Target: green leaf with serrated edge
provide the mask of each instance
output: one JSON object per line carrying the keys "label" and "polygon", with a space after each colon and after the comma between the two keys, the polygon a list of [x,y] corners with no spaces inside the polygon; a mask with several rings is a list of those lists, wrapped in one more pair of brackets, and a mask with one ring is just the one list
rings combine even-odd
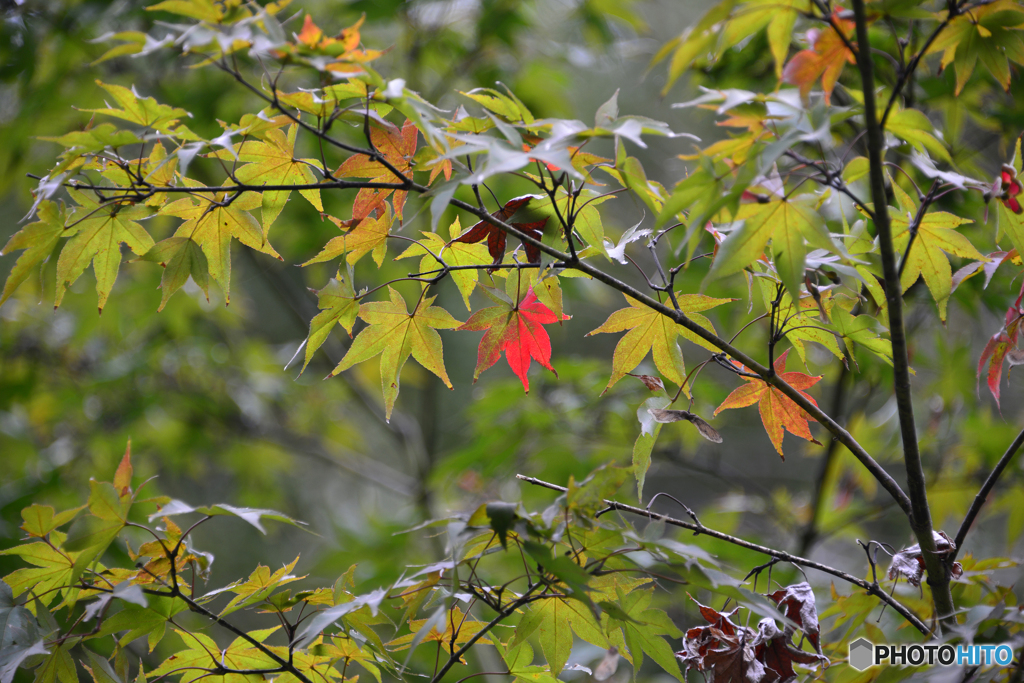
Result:
{"label": "green leaf with serrated edge", "polygon": [[[927,213],[920,222],[915,239],[906,256],[906,264],[902,267],[901,284],[904,293],[920,278],[924,279],[938,307],[940,319],[945,322],[947,304],[952,291],[952,270],[946,253],[986,262],[990,260],[979,252],[965,236],[954,229],[973,221],[945,212],[932,211]],[[909,226],[918,213],[918,204],[897,183],[891,184],[900,209],[890,209],[893,237],[893,246],[900,253],[906,253],[910,237]]]}
{"label": "green leaf with serrated edge", "polygon": [[626,593],[620,589],[618,593],[618,606],[630,617],[630,621],[621,621],[610,615],[610,623],[621,628],[633,660],[634,672],[641,668],[644,654],[648,655],[667,672],[681,681],[685,681],[672,648],[665,639],[666,636],[675,639],[683,635],[663,611],[650,607],[653,589],[642,589]]}
{"label": "green leaf with serrated edge", "polygon": [[386,251],[389,232],[396,219],[389,204],[384,204],[384,210],[379,217],[369,216],[362,219],[355,227],[350,229],[343,227],[344,221],[328,216],[345,234],[332,238],[316,256],[301,264],[304,267],[312,264],[331,260],[347,253],[346,261],[350,265],[355,265],[365,254],[370,253],[378,266],[382,266]]}
{"label": "green leaf with serrated edge", "polygon": [[144,127],[151,128],[163,132],[174,126],[181,118],[189,116],[188,112],[183,109],[160,104],[152,97],[143,98],[139,96],[131,89],[116,85],[106,84],[98,80],[97,84],[108,92],[123,109],[107,108],[82,110],[86,112],[104,114],[116,117]]}
{"label": "green leaf with serrated edge", "polygon": [[75,644],[67,643],[52,648],[50,653],[36,671],[33,683],[79,683],[75,662],[70,653]]}
{"label": "green leaf with serrated edge", "polygon": [[[79,554],[57,549],[44,542],[36,542],[0,551],[0,555],[18,555],[24,562],[35,566],[21,568],[4,577],[5,586],[0,586],[0,592],[9,587],[15,598],[29,591],[44,605],[49,605],[58,594],[58,589],[69,586],[75,562]],[[78,592],[71,589],[60,591],[66,600]]]}
{"label": "green leaf with serrated edge", "polygon": [[85,506],[75,508],[56,514],[53,507],[46,505],[33,504],[27,508],[23,509],[21,513],[24,522],[20,528],[33,537],[44,537],[52,531],[70,522]]}
{"label": "green leaf with serrated edge", "polygon": [[534,603],[519,624],[509,647],[518,647],[529,635],[536,634],[543,654],[552,672],[562,672],[572,650],[573,632],[585,641],[606,649],[609,644],[600,624],[583,602],[558,598],[548,598]]}
{"label": "green leaf with serrated edge", "polygon": [[465,268],[450,271],[450,275],[459,290],[467,309],[472,311],[469,298],[478,283],[479,270],[466,266],[484,266],[492,263],[493,259],[488,252],[487,244],[481,243],[468,244],[454,241],[462,232],[460,222],[457,217],[449,228],[449,242],[436,233],[422,232],[423,238],[417,243],[412,245],[397,257],[396,260],[417,256],[421,256],[419,267],[420,273],[431,273],[423,277],[430,277],[437,274],[430,271],[437,271],[444,266],[434,256],[441,258],[449,266]]}
{"label": "green leaf with serrated edge", "polygon": [[54,307],[59,306],[68,287],[92,264],[96,278],[96,289],[98,296],[98,306],[101,312],[117,277],[122,257],[120,244],[127,244],[135,254],[142,255],[152,247],[154,243],[151,237],[135,219],[146,217],[150,212],[146,207],[138,206],[128,207],[122,206],[102,207],[96,199],[76,190],[68,190],[78,204],[74,213],[69,220],[76,224],[76,234],[62,248],[57,266],[57,283]]}
{"label": "green leaf with serrated edge", "polygon": [[886,130],[909,143],[913,148],[922,153],[928,152],[948,163],[952,163],[952,159],[942,142],[933,135],[934,126],[925,114],[915,109],[892,111],[886,123]]}
{"label": "green leaf with serrated edge", "polygon": [[161,280],[162,299],[157,311],[162,311],[170,297],[184,285],[190,277],[201,289],[209,301],[209,264],[200,244],[187,237],[170,237],[157,243],[139,259],[159,263],[164,269]]}
{"label": "green leaf with serrated edge", "polygon": [[0,295],[0,306],[4,303],[25,280],[50,256],[61,237],[75,235],[76,229],[70,229],[65,233],[64,227],[66,220],[65,212],[62,206],[48,200],[39,203],[38,214],[40,220],[25,226],[10,238],[0,254],[5,255],[17,250],[24,250],[14,265],[5,283],[3,291]]}
{"label": "green leaf with serrated edge", "polygon": [[164,637],[168,621],[177,614],[187,609],[187,605],[182,601],[160,596],[147,596],[147,606],[125,603],[122,610],[106,617],[96,635],[99,638],[120,633],[119,643],[122,647],[139,638],[146,637],[150,653]]}
{"label": "green leaf with serrated edge", "polygon": [[[650,353],[659,371],[667,379],[678,385],[683,385],[686,373],[682,353],[677,342],[679,336],[710,350],[718,350],[702,338],[658,312],[625,295],[629,307],[613,312],[601,326],[591,331],[587,335],[628,331],[617,344],[612,358],[612,372],[606,391],[632,370]],[[711,322],[699,312],[733,301],[733,299],[718,299],[700,294],[684,294],[680,292],[675,295],[680,307],[694,323],[715,334],[714,328]]]}
{"label": "green leaf with serrated edge", "polygon": [[296,559],[272,573],[268,567],[260,565],[252,572],[247,580],[238,582],[220,590],[236,594],[218,615],[222,617],[238,610],[257,603],[265,599],[278,587],[299,580],[304,577],[291,576],[290,572],[295,566],[300,558]]}
{"label": "green leaf with serrated edge", "polygon": [[[289,127],[287,132],[275,128],[267,131],[262,135],[264,141],[246,140],[235,146],[233,153],[226,150],[219,150],[214,156],[229,160],[236,155],[239,161],[248,163],[235,171],[235,176],[240,183],[248,185],[308,185],[318,183],[310,165],[305,161],[294,158],[294,147],[298,128],[297,124]],[[262,193],[262,207],[263,229],[265,235],[284,207],[291,193],[291,190],[267,190]],[[298,192],[319,212],[323,212],[319,189],[303,189]]]}
{"label": "green leaf with serrated edge", "polygon": [[[231,259],[230,250],[232,238],[253,249],[283,260],[267,240],[258,221],[248,211],[261,206],[260,193],[246,192],[237,197],[230,193],[218,193],[198,192],[161,207],[159,214],[177,217],[185,220],[174,232],[174,237],[188,238],[199,244],[207,259],[210,276],[219,284],[224,293],[226,302],[230,300]],[[186,186],[201,187],[200,183],[184,177],[183,182]]]}
{"label": "green leaf with serrated edge", "polygon": [[442,344],[436,329],[454,329],[462,324],[443,308],[432,306],[435,297],[427,297],[419,302],[416,309],[410,313],[404,299],[397,291],[389,286],[390,302],[373,302],[361,304],[358,316],[370,324],[360,332],[341,361],[331,374],[333,376],[355,365],[380,355],[381,380],[386,417],[389,421],[398,394],[401,371],[410,354],[424,367],[439,377],[448,387],[453,388],[444,367]]}
{"label": "green leaf with serrated edge", "polygon": [[783,200],[764,203],[742,204],[733,219],[737,221],[743,220],[743,226],[729,234],[720,247],[711,270],[707,277],[709,281],[740,272],[761,258],[770,239],[772,243],[772,253],[777,255],[776,265],[780,276],[788,291],[797,293],[803,279],[804,263],[806,252],[805,242],[833,252],[834,247],[820,217],[805,203]]}
{"label": "green leaf with serrated edge", "polygon": [[322,309],[311,321],[302,371],[308,366],[316,350],[320,348],[336,325],[341,325],[351,336],[359,308],[359,303],[349,279],[332,279],[324,288],[316,292],[318,299],[318,308]]}

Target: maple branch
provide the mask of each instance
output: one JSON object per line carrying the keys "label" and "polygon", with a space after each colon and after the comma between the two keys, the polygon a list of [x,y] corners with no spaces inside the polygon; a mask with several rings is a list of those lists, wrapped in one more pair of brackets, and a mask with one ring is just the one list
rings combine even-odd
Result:
{"label": "maple branch", "polygon": [[451,653],[449,659],[435,674],[428,683],[438,683],[456,662],[460,661],[463,655],[481,638],[520,608],[540,597],[530,595],[536,590],[547,585],[544,581],[538,581],[518,598],[503,609],[489,622],[483,627],[458,650]]}
{"label": "maple branch", "polygon": [[908,347],[902,308],[903,303],[887,201],[883,162],[884,132],[877,115],[873,66],[869,46],[868,28],[864,0],[853,0],[857,40],[862,49],[857,54],[864,100],[864,114],[868,151],[870,185],[875,211],[874,220],[879,241],[888,309],[894,376],[894,386],[902,440],[911,508],[908,512],[909,521],[922,551],[937,613],[942,621],[947,621],[955,609],[949,587],[949,576],[935,547],[924,472],[916,431],[909,368]]}
{"label": "maple branch", "polygon": [[1011,444],[995,466],[978,492],[957,533],[954,541],[955,545],[947,560],[950,564],[955,560],[960,549],[976,518],[1002,473],[1024,443],[1024,430],[1022,430]]}
{"label": "maple branch", "polygon": [[[603,499],[603,503],[609,508],[641,516],[692,531],[697,535],[702,534],[797,565],[818,570],[844,580],[865,590],[890,606],[923,634],[930,635],[930,630],[916,613],[882,590],[878,583],[872,583],[833,567],[752,542],[711,529],[701,524],[692,523],[612,500]],[[563,493],[567,492],[568,488],[517,473],[516,478],[527,483]]]}
{"label": "maple branch", "polygon": [[[694,322],[683,312],[675,310],[645,293],[584,261],[572,263],[573,268],[586,274],[669,318],[710,343],[741,363],[748,369],[791,399],[808,414],[830,431],[837,440],[848,448],[851,452],[893,498],[903,511],[909,515],[911,511],[910,499],[888,472],[854,439],[852,435],[816,405],[776,374],[728,342]],[[450,204],[470,213],[513,236],[566,263],[572,262],[571,255],[550,246],[471,204],[457,199],[452,199]],[[428,189],[415,183],[409,190],[420,193]]]}

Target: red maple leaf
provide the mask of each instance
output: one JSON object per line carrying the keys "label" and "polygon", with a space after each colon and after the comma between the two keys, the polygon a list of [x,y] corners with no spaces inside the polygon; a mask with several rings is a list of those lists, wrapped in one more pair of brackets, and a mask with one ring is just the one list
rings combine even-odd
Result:
{"label": "red maple leaf", "polygon": [[980,357],[977,372],[978,384],[987,362],[988,366],[987,377],[987,385],[998,406],[1000,405],[1000,386],[1003,363],[1009,354],[1011,365],[1018,364],[1018,353],[1016,349],[1018,342],[1021,324],[1024,319],[1024,307],[1021,302],[1024,298],[1024,285],[1021,292],[1013,305],[1006,310],[1003,327],[989,339],[984,348]]}
{"label": "red maple leaf", "polygon": [[[758,403],[763,424],[774,447],[783,459],[782,442],[785,430],[793,434],[814,443],[818,443],[810,433],[808,420],[814,420],[790,398],[760,378],[742,377],[748,383],[733,391],[715,411],[714,416],[726,409],[745,407]],[[784,372],[789,349],[774,362],[775,372],[785,381],[816,406],[815,400],[804,392],[820,380],[821,376],[814,377],[800,372]]]}
{"label": "red maple leaf", "polygon": [[[558,318],[552,311],[539,302],[531,286],[522,301],[513,306],[498,306],[482,309],[474,313],[458,330],[486,330],[478,349],[478,361],[474,375],[474,382],[486,370],[495,364],[503,351],[512,370],[520,379],[527,394],[529,390],[527,374],[532,358],[557,375],[550,363],[551,351],[550,339],[542,325],[557,322]],[[568,320],[569,316],[563,316],[562,320]]]}
{"label": "red maple leaf", "polygon": [[[471,244],[487,239],[488,250],[496,265],[500,264],[504,257],[508,233],[482,219],[454,241],[456,242]],[[524,195],[510,200],[499,210],[491,214],[495,219],[505,221],[534,198],[530,195]],[[536,239],[540,239],[547,221],[546,217],[544,220],[528,223],[511,223],[515,227]],[[538,263],[540,259],[540,249],[534,245],[524,243],[528,263]]]}
{"label": "red maple leaf", "polygon": [[843,30],[847,41],[831,25],[821,30],[813,29],[807,34],[812,47],[796,53],[784,68],[782,80],[787,83],[799,86],[803,98],[808,95],[813,84],[820,78],[826,104],[830,103],[830,96],[846,63],[855,64],[855,56],[847,45],[854,26],[852,21],[840,19],[838,14],[833,14],[833,24]]}

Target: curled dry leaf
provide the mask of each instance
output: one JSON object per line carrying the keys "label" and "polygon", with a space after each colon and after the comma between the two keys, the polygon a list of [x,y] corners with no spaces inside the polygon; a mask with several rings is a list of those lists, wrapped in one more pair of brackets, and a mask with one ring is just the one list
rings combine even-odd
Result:
{"label": "curled dry leaf", "polygon": [[[802,629],[817,652],[821,655],[820,630],[813,591],[807,582],[801,582],[767,595],[784,611],[786,617]],[[787,637],[793,633],[792,627],[787,627],[786,632]]]}
{"label": "curled dry leaf", "polygon": [[668,423],[680,421],[689,421],[695,426],[704,438],[715,443],[722,443],[723,439],[719,433],[700,417],[687,411],[680,410],[649,408],[648,412],[654,417],[657,422],[664,423]]}
{"label": "curled dry leaf", "polygon": [[[897,552],[893,557],[887,574],[890,580],[897,579],[902,576],[913,586],[919,587],[925,571],[925,564],[919,543]],[[948,556],[956,549],[956,545],[944,531],[933,531],[933,537],[937,553],[941,559]],[[950,568],[950,578],[959,578],[963,573],[962,565],[958,562],[954,562]]]}
{"label": "curled dry leaf", "polygon": [[[828,659],[822,655],[803,651],[791,645],[792,631],[781,632],[773,619],[765,618],[759,623],[757,631],[734,623],[729,617],[736,612],[722,613],[694,601],[708,625],[689,629],[684,636],[683,649],[675,654],[688,671],[691,666],[703,673],[708,683],[785,683],[796,678],[793,662],[805,664],[827,663]],[[792,595],[802,596],[803,592],[799,584],[778,592],[785,594],[793,588]],[[809,624],[813,621],[805,615],[803,622]],[[817,616],[814,612],[813,624],[817,627]],[[801,606],[808,602],[805,597],[800,602]],[[813,612],[813,595],[810,607]],[[805,629],[805,635],[811,636]]]}

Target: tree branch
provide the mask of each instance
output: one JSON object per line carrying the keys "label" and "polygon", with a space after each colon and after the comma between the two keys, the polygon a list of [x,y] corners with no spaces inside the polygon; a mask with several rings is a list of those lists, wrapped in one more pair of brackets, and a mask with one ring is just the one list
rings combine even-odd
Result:
{"label": "tree branch", "polygon": [[[694,523],[688,522],[608,499],[602,500],[609,508],[645,517],[715,538],[794,564],[818,570],[844,580],[865,590],[890,606],[923,634],[930,635],[930,631],[923,621],[911,610],[887,593],[876,583],[872,583],[832,567],[782,551],[750,542]],[[558,492],[567,492],[567,488],[525,475],[517,474],[517,479]]]}
{"label": "tree branch", "polygon": [[922,551],[939,619],[949,619],[954,609],[949,587],[949,576],[935,547],[924,473],[916,431],[909,371],[908,349],[902,309],[902,294],[888,210],[883,162],[884,136],[883,129],[878,119],[875,98],[875,86],[864,0],[853,0],[858,47],[857,62],[860,70],[864,100],[864,113],[868,151],[870,181],[876,230],[879,240],[888,308],[894,371],[894,387],[900,424],[911,509],[909,513],[910,523]]}

